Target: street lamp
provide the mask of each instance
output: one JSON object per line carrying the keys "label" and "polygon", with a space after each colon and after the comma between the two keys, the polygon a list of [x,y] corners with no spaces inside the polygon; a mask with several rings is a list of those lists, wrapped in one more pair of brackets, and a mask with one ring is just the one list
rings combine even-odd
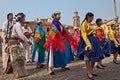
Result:
{"label": "street lamp", "polygon": [[117,11],[116,0],[114,0],[114,12],[116,25],[116,32],[119,33],[118,20]]}
{"label": "street lamp", "polygon": [[116,0],[114,0],[114,8],[115,20],[118,20],[117,11]]}

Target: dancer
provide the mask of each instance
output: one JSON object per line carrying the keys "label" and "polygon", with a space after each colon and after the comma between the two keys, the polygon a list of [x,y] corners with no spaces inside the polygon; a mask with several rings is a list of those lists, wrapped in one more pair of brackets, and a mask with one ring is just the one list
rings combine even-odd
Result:
{"label": "dancer", "polygon": [[38,17],[35,21],[36,23],[35,31],[34,40],[34,46],[32,56],[32,60],[33,62],[36,54],[37,56],[36,51],[38,52],[38,57],[37,64],[36,68],[43,68],[45,65],[41,63],[44,63],[45,52],[45,48],[43,46],[45,42],[46,38],[46,36],[45,32],[42,27],[42,23],[40,19],[39,21]]}
{"label": "dancer", "polygon": [[[26,62],[29,63],[30,61],[30,47],[32,46],[27,43],[22,43],[23,49],[24,49]],[[28,27],[28,23],[26,22],[25,21],[23,28],[22,26],[22,30],[25,36],[30,40],[32,32],[33,31],[29,28],[31,27]]]}
{"label": "dancer", "polygon": [[96,37],[94,37],[92,28],[91,24],[92,20],[93,22],[94,14],[90,12],[88,13],[87,13],[85,18],[81,25],[80,29],[81,33],[81,35],[80,42],[79,42],[77,54],[78,58],[82,59],[80,60],[85,60],[86,65],[87,69],[87,75],[90,80],[94,80],[94,77],[92,76],[96,76],[98,75],[94,74],[93,70],[95,62],[99,62],[100,60],[101,55],[102,57],[101,53],[102,55],[102,51],[100,47],[99,42]]}
{"label": "dancer", "polygon": [[[96,18],[96,23],[97,27],[95,29],[95,35],[98,39],[100,43],[100,47],[102,48],[103,54],[105,57],[110,57],[110,46],[108,42],[106,41],[104,40],[106,40],[105,37],[105,33],[102,27],[101,28],[102,23],[102,19],[98,18],[97,20]],[[98,61],[97,68],[101,69],[105,69],[102,67],[106,67],[102,64],[102,58],[99,63]],[[104,57],[103,56],[103,58],[104,58]]]}
{"label": "dancer", "polygon": [[112,55],[113,53],[113,63],[118,64],[119,64],[117,61],[118,52],[117,48],[119,45],[119,44],[116,39],[116,34],[115,29],[116,25],[114,23],[113,25],[112,23],[111,28],[109,32],[110,44],[111,49],[110,47],[110,51]]}
{"label": "dancer", "polygon": [[48,54],[48,71],[50,75],[54,75],[55,74],[53,70],[53,68],[56,68],[61,67],[62,70],[68,70],[70,69],[66,67],[67,63],[66,53],[64,52],[66,52],[65,49],[64,39],[66,39],[64,32],[65,33],[66,33],[64,27],[59,21],[61,17],[60,14],[62,13],[58,12],[54,12],[52,15],[53,20],[52,23],[52,24],[48,33],[48,35],[47,40],[44,46],[46,49],[49,49]]}
{"label": "dancer", "polygon": [[9,13],[8,15],[7,13],[7,22],[6,20],[3,24],[2,31],[2,49],[3,47],[2,52],[3,66],[3,73],[12,73],[13,71],[10,61],[9,57],[11,56],[9,54],[5,52],[5,45],[7,45],[11,35],[13,26],[14,24],[13,17],[13,13]]}
{"label": "dancer", "polygon": [[8,43],[5,48],[5,51],[10,54],[10,55],[9,59],[12,65],[13,71],[14,74],[16,78],[20,78],[25,76],[28,75],[26,70],[25,67],[25,63],[24,52],[22,46],[21,47],[20,42],[24,42],[30,44],[32,43],[27,38],[27,36],[26,38],[22,31],[22,28],[25,21],[25,14],[23,13],[19,13],[15,16],[17,17],[17,21],[14,25],[13,27],[11,36],[9,41],[8,42]]}

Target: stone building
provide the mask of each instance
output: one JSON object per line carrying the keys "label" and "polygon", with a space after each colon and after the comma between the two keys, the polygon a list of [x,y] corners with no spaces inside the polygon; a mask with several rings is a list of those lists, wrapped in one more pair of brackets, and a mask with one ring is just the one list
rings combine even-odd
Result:
{"label": "stone building", "polygon": [[[49,28],[51,26],[52,20],[51,18],[47,18],[45,19],[41,19],[43,28],[46,32],[48,27]],[[34,21],[26,21],[28,22],[28,26],[32,29],[33,32],[35,28],[35,24],[36,25]],[[65,27],[66,29],[66,26],[69,30],[71,34],[72,33],[74,32],[74,27],[69,25],[63,24]]]}
{"label": "stone building", "polygon": [[[44,19],[41,19],[42,23],[42,26],[45,31],[47,30],[47,29],[50,25],[52,21],[52,19],[48,18]],[[34,30],[36,25],[35,21],[25,21],[28,22],[28,26],[32,29],[33,32]]]}

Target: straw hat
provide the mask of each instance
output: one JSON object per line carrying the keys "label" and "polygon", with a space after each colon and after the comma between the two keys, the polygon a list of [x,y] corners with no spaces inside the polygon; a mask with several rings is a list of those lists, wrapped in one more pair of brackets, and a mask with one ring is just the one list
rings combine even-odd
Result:
{"label": "straw hat", "polygon": [[41,21],[39,18],[38,18],[34,20],[36,24],[37,22],[37,24],[42,22]]}
{"label": "straw hat", "polygon": [[74,29],[79,29],[79,27],[74,26]]}
{"label": "straw hat", "polygon": [[70,27],[66,25],[65,26],[66,29]]}

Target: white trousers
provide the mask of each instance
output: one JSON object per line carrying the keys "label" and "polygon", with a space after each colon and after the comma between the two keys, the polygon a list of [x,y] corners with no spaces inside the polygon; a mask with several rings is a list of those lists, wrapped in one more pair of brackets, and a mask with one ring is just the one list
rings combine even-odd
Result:
{"label": "white trousers", "polygon": [[54,63],[53,58],[53,52],[51,48],[52,47],[50,47],[49,60],[48,67],[53,67]]}
{"label": "white trousers", "polygon": [[3,67],[3,71],[6,71],[7,67],[8,61],[10,54],[5,52],[5,47],[6,49],[5,45],[6,47],[5,43],[2,43],[2,57]]}

